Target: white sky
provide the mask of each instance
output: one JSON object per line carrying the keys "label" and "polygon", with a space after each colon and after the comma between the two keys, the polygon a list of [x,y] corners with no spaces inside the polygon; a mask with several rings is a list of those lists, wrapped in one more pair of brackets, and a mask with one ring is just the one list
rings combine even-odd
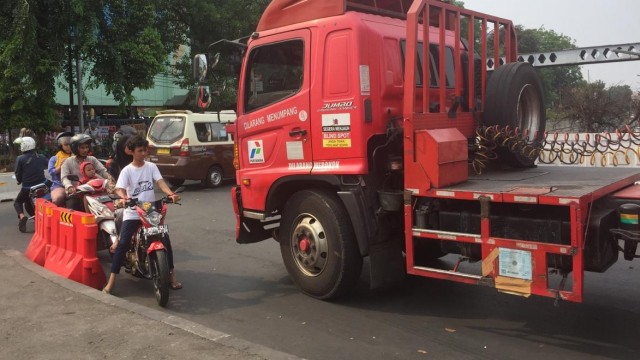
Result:
{"label": "white sky", "polygon": [[[581,47],[632,43],[640,43],[640,0],[475,0],[463,0],[467,9],[489,14],[511,20],[516,25],[520,24],[528,28],[538,28],[542,26],[547,29],[567,36],[575,40],[576,46]],[[610,85],[628,85],[636,91],[640,90],[640,61],[635,61],[582,66],[583,77],[592,81],[601,80]]]}

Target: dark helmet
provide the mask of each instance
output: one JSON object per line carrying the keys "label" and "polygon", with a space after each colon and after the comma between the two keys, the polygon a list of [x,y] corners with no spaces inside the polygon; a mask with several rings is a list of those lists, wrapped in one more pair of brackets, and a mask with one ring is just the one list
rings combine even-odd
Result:
{"label": "dark helmet", "polygon": [[60,148],[62,145],[63,139],[65,138],[69,138],[73,136],[73,133],[69,132],[60,132],[55,138],[55,142]]}
{"label": "dark helmet", "polygon": [[112,142],[113,151],[116,152],[117,150],[118,144],[124,137],[128,137],[137,134],[137,133],[136,129],[132,127],[127,125],[122,125],[113,135],[113,144]]}
{"label": "dark helmet", "polygon": [[78,149],[81,144],[89,144],[93,141],[92,140],[91,136],[84,134],[75,134],[71,139],[71,146],[72,152],[74,155],[78,155]]}

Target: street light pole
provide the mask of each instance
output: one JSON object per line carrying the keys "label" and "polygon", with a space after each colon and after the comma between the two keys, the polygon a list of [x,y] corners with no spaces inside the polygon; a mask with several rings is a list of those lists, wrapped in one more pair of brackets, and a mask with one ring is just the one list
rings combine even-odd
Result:
{"label": "street light pole", "polygon": [[80,131],[80,133],[84,133],[83,98],[82,73],[82,68],[80,54],[78,48],[78,39],[79,35],[75,30],[74,32],[76,63],[77,86],[78,106],[78,120]]}

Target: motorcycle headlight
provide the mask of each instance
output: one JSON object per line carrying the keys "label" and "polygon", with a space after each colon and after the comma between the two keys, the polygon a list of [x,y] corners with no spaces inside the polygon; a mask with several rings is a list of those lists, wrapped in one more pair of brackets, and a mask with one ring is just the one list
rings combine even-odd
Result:
{"label": "motorcycle headlight", "polygon": [[151,211],[153,212],[148,213],[145,215],[145,219],[149,222],[149,224],[153,226],[157,226],[160,225],[160,222],[162,218],[162,215],[159,213],[155,211]]}

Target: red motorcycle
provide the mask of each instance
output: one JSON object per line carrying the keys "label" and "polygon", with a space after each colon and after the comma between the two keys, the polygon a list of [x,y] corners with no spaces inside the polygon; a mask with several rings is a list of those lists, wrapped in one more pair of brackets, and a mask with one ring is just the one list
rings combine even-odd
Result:
{"label": "red motorcycle", "polygon": [[[162,199],[151,202],[141,202],[134,198],[128,200],[124,206],[135,208],[142,225],[137,229],[132,238],[130,249],[126,252],[125,268],[131,269],[132,275],[153,281],[154,291],[158,304],[163,307],[167,304],[169,296],[170,276],[167,253],[164,243],[168,236],[168,227],[164,223],[167,210],[167,204],[172,202],[170,198],[164,196]],[[174,192],[181,193],[185,189],[181,187]]]}

